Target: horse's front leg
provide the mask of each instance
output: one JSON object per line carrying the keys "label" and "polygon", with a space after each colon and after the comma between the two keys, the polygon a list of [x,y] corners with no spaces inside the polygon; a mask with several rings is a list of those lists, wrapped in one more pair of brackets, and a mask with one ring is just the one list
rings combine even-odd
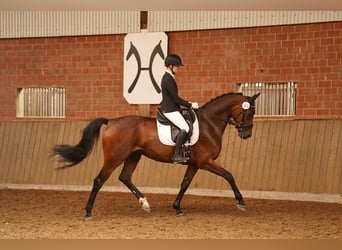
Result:
{"label": "horse's front leg", "polygon": [[240,210],[244,211],[246,210],[246,206],[242,195],[239,190],[235,182],[233,175],[228,171],[226,171],[224,175],[224,177],[229,183],[234,193],[235,198],[238,202],[237,206]]}
{"label": "horse's front leg", "polygon": [[235,182],[233,175],[225,169],[223,168],[219,165],[213,160],[210,159],[208,162],[209,163],[202,168],[204,169],[220,176],[221,176],[228,181],[233,191],[235,198],[238,202],[238,204],[237,206],[240,210],[244,211],[246,210],[246,206],[242,195],[239,190]]}
{"label": "horse's front leg", "polygon": [[182,182],[180,190],[174,202],[173,207],[176,211],[176,215],[179,217],[183,216],[183,213],[180,207],[180,204],[183,197],[191,182],[193,178],[197,172],[198,168],[197,166],[189,165],[187,169],[184,177]]}

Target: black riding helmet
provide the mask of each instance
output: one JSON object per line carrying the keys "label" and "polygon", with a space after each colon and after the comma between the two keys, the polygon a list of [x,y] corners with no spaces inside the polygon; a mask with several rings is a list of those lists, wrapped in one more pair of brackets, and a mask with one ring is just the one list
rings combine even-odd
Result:
{"label": "black riding helmet", "polygon": [[176,66],[184,66],[181,59],[178,55],[174,54],[172,54],[168,55],[165,59],[165,65],[167,66],[171,65]]}

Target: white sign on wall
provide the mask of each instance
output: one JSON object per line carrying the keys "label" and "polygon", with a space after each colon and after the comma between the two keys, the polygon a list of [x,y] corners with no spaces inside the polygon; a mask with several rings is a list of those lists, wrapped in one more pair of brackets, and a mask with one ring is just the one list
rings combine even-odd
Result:
{"label": "white sign on wall", "polygon": [[123,94],[128,103],[133,104],[159,104],[161,101],[161,90],[160,85],[162,76],[165,73],[164,60],[167,54],[167,49],[168,39],[166,34],[162,32],[144,32],[140,33],[126,34],[124,41],[124,79]]}

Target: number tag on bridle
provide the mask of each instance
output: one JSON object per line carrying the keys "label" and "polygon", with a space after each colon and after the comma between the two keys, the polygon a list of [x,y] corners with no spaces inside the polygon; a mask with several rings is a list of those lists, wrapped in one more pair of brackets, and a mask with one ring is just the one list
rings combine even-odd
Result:
{"label": "number tag on bridle", "polygon": [[243,102],[242,105],[242,109],[247,110],[250,108],[250,103],[248,102]]}

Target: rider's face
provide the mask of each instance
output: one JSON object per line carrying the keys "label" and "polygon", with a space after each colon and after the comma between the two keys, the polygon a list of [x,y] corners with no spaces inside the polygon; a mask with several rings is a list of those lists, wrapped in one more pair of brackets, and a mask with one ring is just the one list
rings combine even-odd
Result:
{"label": "rider's face", "polygon": [[172,66],[171,70],[174,72],[175,75],[178,71],[179,69],[179,66],[174,66],[176,65]]}

